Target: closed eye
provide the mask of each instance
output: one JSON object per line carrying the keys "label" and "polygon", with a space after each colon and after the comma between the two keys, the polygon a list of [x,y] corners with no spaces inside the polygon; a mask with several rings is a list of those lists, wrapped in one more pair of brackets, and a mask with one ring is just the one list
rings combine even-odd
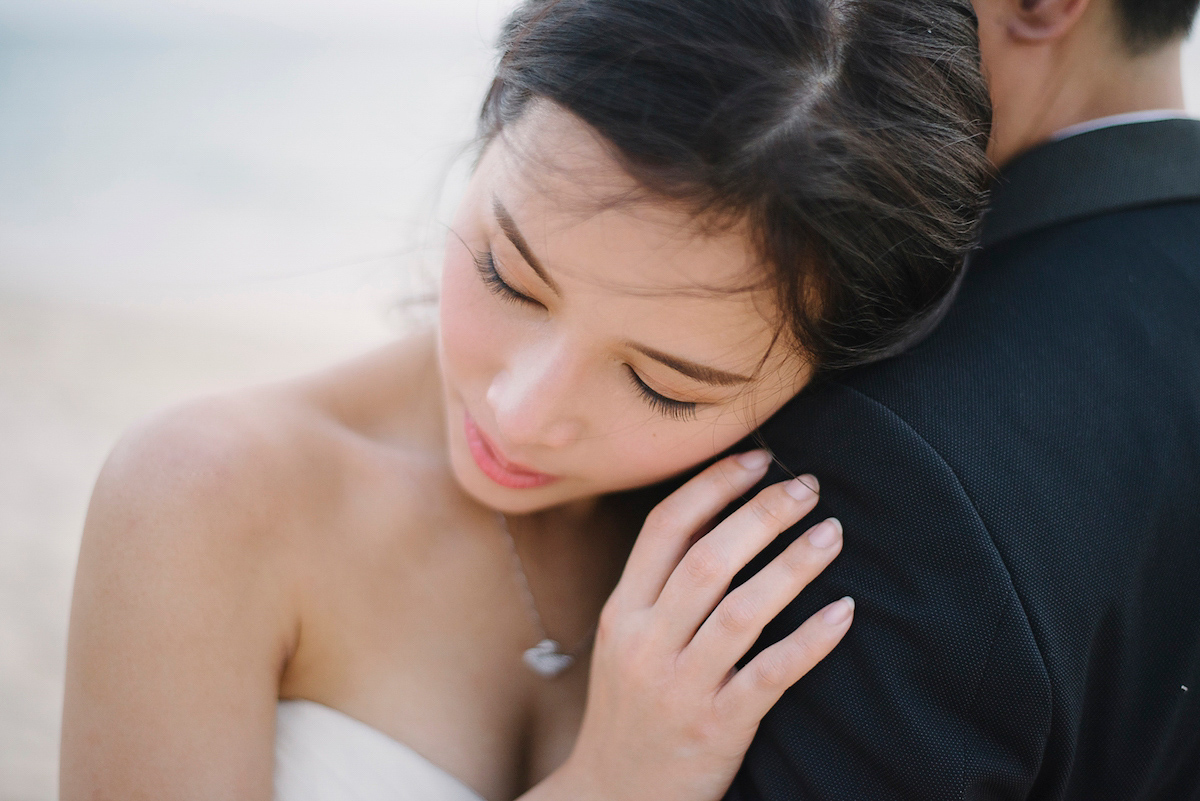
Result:
{"label": "closed eye", "polygon": [[[520,292],[505,281],[498,271],[492,251],[481,252],[472,250],[473,260],[481,279],[490,291],[505,300],[519,304],[544,308],[543,304],[531,297]],[[677,420],[694,419],[699,403],[682,401],[667,397],[656,391],[646,384],[631,366],[626,365],[627,372],[635,389],[650,406],[661,414]]]}
{"label": "closed eye", "polygon": [[492,251],[481,252],[472,250],[472,256],[481,279],[491,292],[507,300],[525,305],[544,307],[539,301],[520,292],[507,283],[499,274]]}
{"label": "closed eye", "polygon": [[657,392],[647,385],[632,367],[626,365],[627,370],[634,387],[652,408],[667,416],[677,420],[686,420],[695,418],[699,403],[682,401],[667,397]]}

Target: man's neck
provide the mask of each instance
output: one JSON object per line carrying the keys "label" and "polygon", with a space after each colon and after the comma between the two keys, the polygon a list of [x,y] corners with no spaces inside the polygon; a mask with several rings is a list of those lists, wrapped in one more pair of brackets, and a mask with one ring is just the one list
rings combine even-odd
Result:
{"label": "man's neck", "polygon": [[1061,132],[1097,119],[1140,112],[1175,110],[1182,112],[1185,106],[1182,82],[1181,44],[1173,44],[1161,48],[1153,53],[1136,57],[1099,59],[1090,54],[1065,53],[1054,72],[1061,77],[1058,81],[1046,83],[1036,95],[1032,94],[1022,102],[1023,108],[1014,110],[1025,118],[1010,126],[1009,136],[998,136],[993,145],[992,158],[1001,167],[1016,156],[1056,137]]}
{"label": "man's neck", "polygon": [[1075,117],[1058,126],[1057,130],[1095,119],[1143,111],[1173,109],[1182,111],[1185,105],[1182,81],[1182,45],[1177,44],[1165,47],[1158,51],[1113,65],[1089,86],[1087,94],[1080,98],[1080,105]]}

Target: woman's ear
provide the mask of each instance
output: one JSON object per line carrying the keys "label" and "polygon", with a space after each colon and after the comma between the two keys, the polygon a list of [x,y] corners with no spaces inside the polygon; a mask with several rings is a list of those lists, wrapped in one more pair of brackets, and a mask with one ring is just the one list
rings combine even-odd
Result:
{"label": "woman's ear", "polygon": [[1009,6],[1007,25],[1007,33],[1014,41],[1024,44],[1037,44],[1048,43],[1061,38],[1071,30],[1086,11],[1092,0],[1008,0],[1002,4]]}

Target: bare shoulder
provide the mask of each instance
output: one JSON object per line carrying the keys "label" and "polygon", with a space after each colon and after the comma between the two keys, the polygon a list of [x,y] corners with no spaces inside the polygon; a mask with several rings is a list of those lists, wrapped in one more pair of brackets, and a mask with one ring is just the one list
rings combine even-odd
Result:
{"label": "bare shoulder", "polygon": [[[427,366],[430,344],[423,339],[383,348],[352,361],[289,382],[194,400],[155,415],[131,429],[114,448],[99,476],[89,512],[89,527],[125,532],[153,530],[166,537],[186,537],[189,531],[205,534],[213,548],[262,549],[280,545],[290,526],[307,515],[321,517],[337,500],[335,496],[373,443],[391,445],[404,440],[406,428],[429,407]],[[419,419],[410,427],[415,431],[429,430]]]}
{"label": "bare shoulder", "polygon": [[207,590],[236,586],[249,573],[263,568],[279,538],[280,522],[275,515],[286,480],[274,470],[281,463],[279,422],[268,420],[269,411],[237,396],[197,400],[161,413],[129,430],[113,449],[96,482],[86,518],[77,583],[92,569],[112,566],[108,581],[146,581],[143,570],[154,564],[176,589],[187,588],[191,582],[207,582]]}
{"label": "bare shoulder", "polygon": [[[165,411],[133,427],[115,446],[98,477],[89,516],[106,522],[108,514],[116,514],[139,530],[161,515],[188,512],[193,523],[198,522],[193,515],[214,516],[229,522],[242,513],[256,518],[269,511],[261,493],[274,479],[267,463],[279,458],[279,440],[287,426],[273,407],[246,394],[198,399]],[[252,519],[225,529],[231,534],[251,528]],[[178,528],[178,518],[167,528]]]}
{"label": "bare shoulder", "polygon": [[[98,478],[87,516],[77,569],[70,622],[60,771],[61,797],[67,799],[110,797],[142,798],[229,797],[269,799],[274,678],[288,650],[287,603],[273,574],[265,509],[256,509],[251,481],[260,435],[239,402],[224,399],[199,401],[163,414],[129,432],[115,448]],[[172,778],[174,774],[191,788],[185,793]]]}
{"label": "bare shoulder", "polygon": [[374,429],[385,425],[377,410],[396,406],[397,398],[373,398],[403,350],[378,355],[295,381],[192,401],[157,415],[131,429],[115,447],[98,477],[86,520],[72,604],[62,750],[62,797],[213,797],[270,798],[275,703],[281,674],[296,646],[299,631],[298,560],[302,560],[306,534],[337,515],[344,495],[370,467]]}

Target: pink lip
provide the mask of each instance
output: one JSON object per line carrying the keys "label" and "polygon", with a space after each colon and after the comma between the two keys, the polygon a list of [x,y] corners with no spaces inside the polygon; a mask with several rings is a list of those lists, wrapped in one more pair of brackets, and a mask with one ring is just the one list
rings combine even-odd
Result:
{"label": "pink lip", "polygon": [[479,429],[467,412],[464,416],[464,427],[468,446],[474,460],[482,472],[497,484],[514,489],[530,489],[544,486],[558,480],[558,477],[538,472],[507,460]]}

